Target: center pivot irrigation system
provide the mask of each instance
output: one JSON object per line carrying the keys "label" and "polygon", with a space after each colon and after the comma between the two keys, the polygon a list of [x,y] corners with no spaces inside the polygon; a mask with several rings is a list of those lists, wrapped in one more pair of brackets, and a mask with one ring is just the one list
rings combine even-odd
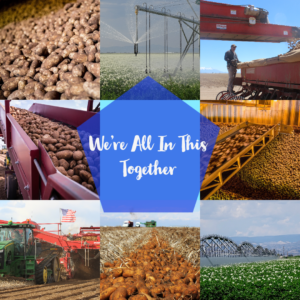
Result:
{"label": "center pivot irrigation system", "polygon": [[277,254],[275,249],[271,250],[260,246],[255,247],[249,242],[245,241],[238,245],[230,238],[214,234],[215,235],[210,235],[202,237],[200,241],[200,256],[208,258],[209,257],[238,257],[261,256],[276,256]]}
{"label": "center pivot irrigation system", "polygon": [[[199,55],[200,53],[200,21],[199,17],[196,13],[188,0],[187,1],[191,7],[195,15],[190,18],[186,17],[183,13],[179,12],[177,14],[172,14],[168,8],[168,10],[164,7],[160,10],[155,9],[152,4],[148,7],[147,3],[143,3],[143,6],[137,5],[135,6],[136,22],[136,41],[134,45],[134,53],[137,57],[138,51],[138,12],[141,11],[146,12],[146,67],[145,72],[146,74],[151,73],[151,36],[150,32],[151,28],[151,14],[159,15],[164,17],[164,73],[169,73],[168,62],[168,18],[177,19],[179,23],[180,29],[180,59],[177,65],[173,74],[174,76],[177,72],[179,67],[182,72],[182,62],[185,57],[191,46],[193,47],[193,72],[194,70],[195,44],[198,40],[199,48]],[[189,38],[183,29],[183,23],[192,30],[191,36]],[[182,41],[182,35],[185,37],[186,45],[183,50]],[[148,66],[148,49],[149,51],[149,69]],[[196,1],[196,4],[200,5],[200,1]]]}

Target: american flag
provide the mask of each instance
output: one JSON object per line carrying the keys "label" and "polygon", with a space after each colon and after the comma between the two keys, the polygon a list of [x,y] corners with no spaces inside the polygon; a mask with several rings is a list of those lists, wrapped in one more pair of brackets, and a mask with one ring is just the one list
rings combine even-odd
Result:
{"label": "american flag", "polygon": [[68,210],[70,209],[61,209],[63,216],[61,220],[61,222],[74,222],[76,221],[76,217],[75,215],[76,211]]}

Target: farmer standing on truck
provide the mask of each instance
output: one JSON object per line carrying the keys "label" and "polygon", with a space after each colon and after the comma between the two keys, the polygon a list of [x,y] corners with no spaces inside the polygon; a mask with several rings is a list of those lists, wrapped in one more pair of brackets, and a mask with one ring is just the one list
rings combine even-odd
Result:
{"label": "farmer standing on truck", "polygon": [[232,46],[231,44],[231,49],[225,53],[225,57],[224,58],[226,62],[227,60],[227,66],[229,77],[228,83],[227,92],[232,93],[233,93],[233,82],[235,78],[237,70],[237,63],[239,63],[238,57],[235,51],[235,50],[237,46],[234,43]]}

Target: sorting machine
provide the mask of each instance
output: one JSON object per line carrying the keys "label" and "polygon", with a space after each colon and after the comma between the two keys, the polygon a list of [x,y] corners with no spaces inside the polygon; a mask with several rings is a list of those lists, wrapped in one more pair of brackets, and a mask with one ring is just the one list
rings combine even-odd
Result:
{"label": "sorting machine", "polygon": [[[99,197],[81,185],[73,181],[57,171],[52,162],[47,152],[39,141],[38,148],[13,117],[10,113],[10,100],[5,100],[5,107],[0,104],[0,136],[3,136],[8,149],[6,164],[7,168],[5,172],[5,184],[7,199],[12,200],[18,197],[17,191],[19,190],[24,200],[99,200]],[[54,121],[62,123],[73,128],[77,128],[100,111],[100,104],[94,108],[94,100],[87,100],[87,111],[78,110],[35,103],[28,110]]]}
{"label": "sorting machine", "polygon": [[[253,142],[239,151],[233,158],[228,161],[224,161],[224,162],[220,167],[216,169],[208,176],[204,177],[200,191],[200,200],[206,200],[217,191],[238,172],[261,151],[270,143],[271,143],[278,134],[289,134],[293,133],[293,128],[294,127],[280,124],[276,124]],[[228,138],[238,134],[241,129],[246,128],[252,125],[261,125],[249,122],[245,122],[240,124],[228,131],[218,136],[216,141],[216,145],[223,142]],[[201,167],[200,172],[206,172],[202,166]]]}

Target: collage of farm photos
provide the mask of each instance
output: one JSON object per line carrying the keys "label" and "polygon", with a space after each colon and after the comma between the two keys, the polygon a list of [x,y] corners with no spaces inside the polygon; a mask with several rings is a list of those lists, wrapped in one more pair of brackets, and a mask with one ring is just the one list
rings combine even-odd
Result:
{"label": "collage of farm photos", "polygon": [[300,300],[300,47],[299,2],[291,0],[284,1],[254,0],[249,5],[235,0],[2,0],[0,4],[0,299],[109,300],[252,300],[262,299]]}

